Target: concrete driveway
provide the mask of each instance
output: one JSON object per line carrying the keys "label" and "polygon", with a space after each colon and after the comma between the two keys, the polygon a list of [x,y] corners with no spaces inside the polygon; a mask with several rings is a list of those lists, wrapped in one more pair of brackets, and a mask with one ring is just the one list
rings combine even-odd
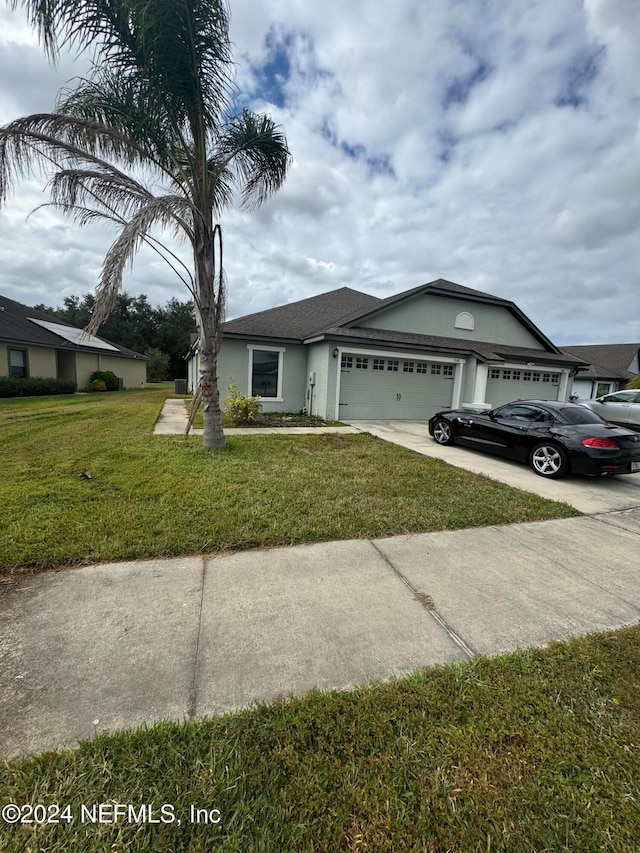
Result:
{"label": "concrete driveway", "polygon": [[487,476],[523,490],[551,499],[565,502],[582,512],[590,514],[629,509],[640,506],[640,474],[628,475],[611,478],[592,478],[580,476],[571,476],[557,481],[543,479],[525,465],[466,448],[453,446],[440,446],[429,436],[426,422],[372,420],[368,421],[355,421],[352,425],[364,432],[368,432],[382,439],[406,447],[423,455],[441,459],[453,465]]}

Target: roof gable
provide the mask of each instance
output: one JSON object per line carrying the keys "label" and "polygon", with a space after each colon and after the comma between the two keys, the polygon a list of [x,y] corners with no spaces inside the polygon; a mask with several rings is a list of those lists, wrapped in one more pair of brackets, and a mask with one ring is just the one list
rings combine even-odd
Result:
{"label": "roof gable", "polygon": [[384,312],[424,295],[442,297],[446,299],[458,300],[490,306],[496,306],[508,311],[526,332],[530,336],[545,349],[554,353],[561,352],[529,319],[513,302],[496,296],[442,279],[430,282],[380,301],[378,305],[366,313],[352,316],[341,324],[347,327],[367,327],[367,321],[376,320],[375,326],[379,326],[385,324],[381,317]]}

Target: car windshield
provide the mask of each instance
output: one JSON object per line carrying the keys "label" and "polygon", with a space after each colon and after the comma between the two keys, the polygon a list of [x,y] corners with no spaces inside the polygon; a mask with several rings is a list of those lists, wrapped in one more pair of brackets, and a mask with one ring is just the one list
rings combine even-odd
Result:
{"label": "car windshield", "polygon": [[578,406],[565,407],[560,410],[560,414],[563,419],[569,423],[573,424],[604,423],[603,419],[593,411],[585,407],[577,405]]}

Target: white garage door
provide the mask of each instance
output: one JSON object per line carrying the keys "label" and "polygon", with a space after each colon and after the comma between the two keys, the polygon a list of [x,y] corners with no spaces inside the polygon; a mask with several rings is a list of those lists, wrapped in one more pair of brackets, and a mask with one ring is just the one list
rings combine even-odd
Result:
{"label": "white garage door", "polygon": [[490,368],[487,384],[486,399],[494,408],[513,401],[529,399],[552,400],[557,400],[559,393],[561,374],[547,370],[512,369],[506,368]]}
{"label": "white garage door", "polygon": [[370,419],[425,420],[440,410],[451,407],[452,401],[455,368],[454,364],[412,359],[380,358],[346,353],[342,355],[339,417],[345,420]]}

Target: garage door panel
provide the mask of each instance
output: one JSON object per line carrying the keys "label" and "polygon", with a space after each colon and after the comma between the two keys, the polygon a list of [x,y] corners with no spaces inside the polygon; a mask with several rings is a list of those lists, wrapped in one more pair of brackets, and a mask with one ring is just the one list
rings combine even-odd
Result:
{"label": "garage door panel", "polygon": [[529,399],[552,400],[557,400],[559,395],[561,374],[550,370],[525,370],[492,368],[487,382],[486,399],[493,408],[513,401]]}
{"label": "garage door panel", "polygon": [[[340,394],[340,417],[347,420],[368,419],[392,419],[425,420],[441,409],[452,407],[454,365],[413,360],[393,359],[375,359],[376,364],[384,369],[373,370],[373,358],[344,353],[342,362]],[[388,370],[389,361],[397,370]]]}

